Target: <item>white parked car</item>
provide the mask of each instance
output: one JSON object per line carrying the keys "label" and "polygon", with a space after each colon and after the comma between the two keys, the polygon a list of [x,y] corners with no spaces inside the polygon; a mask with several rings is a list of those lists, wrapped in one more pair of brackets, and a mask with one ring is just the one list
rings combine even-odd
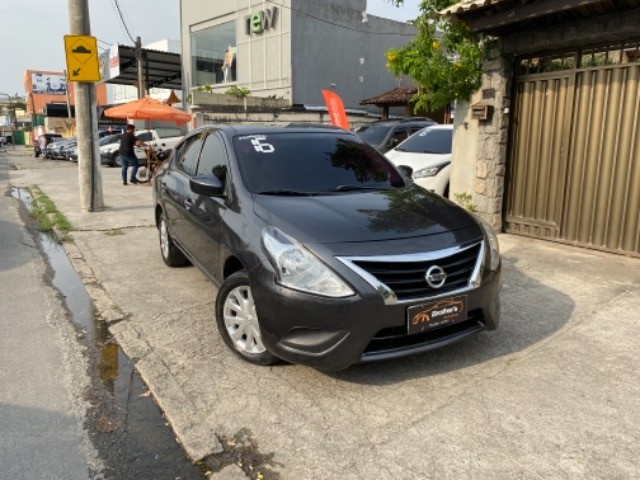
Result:
{"label": "white parked car", "polygon": [[[149,144],[154,148],[161,148],[165,150],[172,149],[183,137],[179,129],[169,128],[160,128],[148,130],[136,130],[134,134],[141,141]],[[120,141],[118,136],[113,142],[105,143],[99,147],[102,164],[121,167],[121,162],[119,156]],[[134,151],[138,160],[141,165],[146,162],[146,154],[144,148],[136,147]]]}
{"label": "white parked car", "polygon": [[453,125],[437,125],[424,128],[413,135],[385,154],[395,165],[406,165],[413,169],[412,177],[416,184],[439,195],[447,197],[449,192],[449,184],[451,164],[451,156]]}

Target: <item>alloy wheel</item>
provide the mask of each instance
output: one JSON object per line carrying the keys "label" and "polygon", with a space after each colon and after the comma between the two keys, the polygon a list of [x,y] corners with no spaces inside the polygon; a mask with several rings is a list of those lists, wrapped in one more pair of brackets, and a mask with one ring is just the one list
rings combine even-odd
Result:
{"label": "alloy wheel", "polygon": [[226,329],[236,349],[242,353],[259,354],[266,351],[261,339],[259,324],[254,301],[250,289],[248,285],[242,285],[233,289],[225,298],[223,308],[223,316]]}
{"label": "alloy wheel", "polygon": [[170,243],[169,236],[166,224],[166,222],[163,217],[160,221],[160,245],[163,257],[166,259],[169,258],[170,252]]}

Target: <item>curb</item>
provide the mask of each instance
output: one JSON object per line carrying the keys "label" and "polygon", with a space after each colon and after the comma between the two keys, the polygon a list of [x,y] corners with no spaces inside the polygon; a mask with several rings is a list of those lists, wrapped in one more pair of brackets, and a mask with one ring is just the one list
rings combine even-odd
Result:
{"label": "curb", "polygon": [[147,343],[142,341],[139,333],[127,321],[128,315],[119,308],[100,284],[78,247],[73,243],[62,243],[64,249],[74,268],[80,277],[94,306],[97,316],[106,323],[110,332],[130,359],[147,385],[161,386],[160,390],[169,394],[154,397],[167,419],[178,441],[184,449],[188,457],[194,462],[224,451],[215,431],[207,427],[207,421],[183,392],[169,368]]}

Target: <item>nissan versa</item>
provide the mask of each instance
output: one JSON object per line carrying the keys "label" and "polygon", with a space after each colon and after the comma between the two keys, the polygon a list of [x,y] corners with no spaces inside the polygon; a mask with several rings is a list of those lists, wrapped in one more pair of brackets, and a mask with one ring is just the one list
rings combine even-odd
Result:
{"label": "nissan versa", "polygon": [[168,266],[179,266],[191,261],[218,287],[215,310],[216,323],[223,340],[234,352],[250,362],[265,365],[284,360],[327,370],[341,370],[355,363],[394,358],[422,352],[458,341],[484,329],[496,329],[499,321],[499,294],[502,283],[501,261],[496,236],[487,224],[445,199],[412,184],[409,167],[396,167],[355,134],[337,129],[294,127],[247,127],[218,125],[202,127],[187,135],[154,178],[154,204],[162,257]]}

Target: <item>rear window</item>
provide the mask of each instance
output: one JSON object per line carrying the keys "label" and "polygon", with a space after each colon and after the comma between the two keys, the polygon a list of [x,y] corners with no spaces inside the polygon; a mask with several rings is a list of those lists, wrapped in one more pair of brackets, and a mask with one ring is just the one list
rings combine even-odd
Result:
{"label": "rear window", "polygon": [[385,157],[357,137],[347,135],[304,132],[306,133],[282,133],[234,137],[234,146],[243,178],[248,189],[254,193],[317,193],[365,189],[387,189],[405,186],[405,181]]}
{"label": "rear window", "polygon": [[451,154],[452,146],[452,129],[438,129],[426,128],[413,135],[396,147],[396,151],[403,151],[415,153]]}

